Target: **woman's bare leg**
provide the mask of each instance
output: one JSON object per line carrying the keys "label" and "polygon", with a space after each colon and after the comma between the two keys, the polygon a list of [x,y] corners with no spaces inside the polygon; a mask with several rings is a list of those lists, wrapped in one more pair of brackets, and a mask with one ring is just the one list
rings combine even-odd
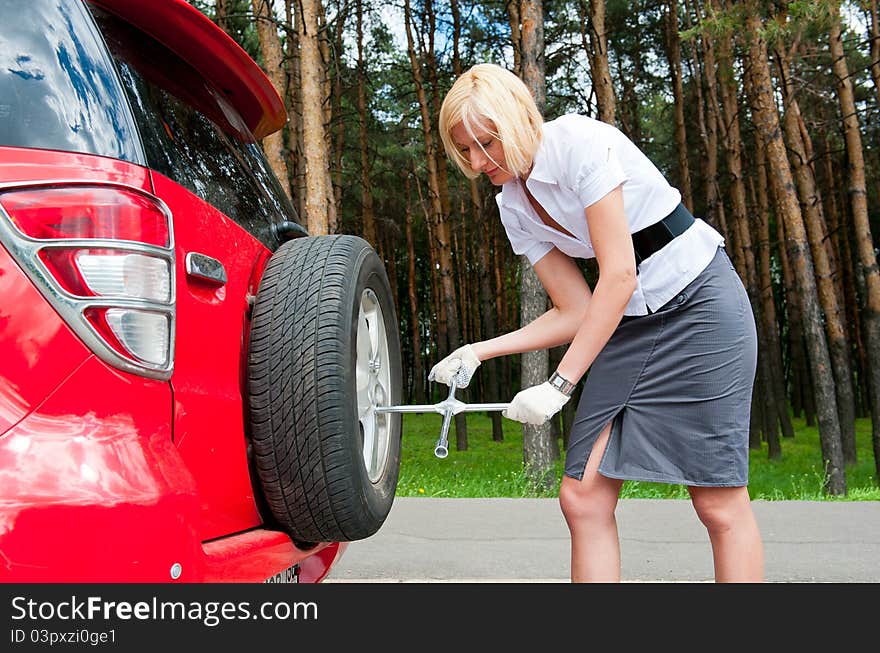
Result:
{"label": "woman's bare leg", "polygon": [[716,582],[762,582],[764,574],[763,546],[746,487],[698,487],[690,486],[689,490],[694,508],[708,532],[712,547]]}
{"label": "woman's bare leg", "polygon": [[600,434],[591,452],[581,481],[564,475],[560,490],[560,504],[571,534],[571,582],[620,582],[620,550],[615,513],[619,492],[623,481],[602,476],[597,470],[610,434],[610,422]]}

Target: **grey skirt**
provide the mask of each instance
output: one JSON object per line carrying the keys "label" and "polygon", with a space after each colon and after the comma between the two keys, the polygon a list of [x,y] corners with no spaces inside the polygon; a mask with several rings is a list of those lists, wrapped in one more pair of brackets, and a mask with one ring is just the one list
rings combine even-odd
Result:
{"label": "grey skirt", "polygon": [[720,247],[709,266],[677,296],[651,315],[624,318],[594,362],[585,381],[567,448],[565,475],[580,480],[594,443],[605,426],[612,422],[611,433],[598,472],[611,478],[703,486],[742,486],[748,483],[748,445],[751,399],[756,367],[757,345],[755,323],[748,296],[726,252]]}

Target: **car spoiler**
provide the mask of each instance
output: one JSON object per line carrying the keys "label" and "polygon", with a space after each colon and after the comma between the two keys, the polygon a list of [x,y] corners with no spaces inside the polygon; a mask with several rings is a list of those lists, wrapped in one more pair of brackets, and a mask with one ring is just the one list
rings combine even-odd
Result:
{"label": "car spoiler", "polygon": [[282,128],[288,119],[283,101],[269,79],[255,61],[226,33],[197,9],[183,0],[152,0],[148,2],[133,2],[129,0],[88,0],[92,3],[121,18],[165,45],[192,66],[223,94],[239,113],[255,137],[260,139]]}

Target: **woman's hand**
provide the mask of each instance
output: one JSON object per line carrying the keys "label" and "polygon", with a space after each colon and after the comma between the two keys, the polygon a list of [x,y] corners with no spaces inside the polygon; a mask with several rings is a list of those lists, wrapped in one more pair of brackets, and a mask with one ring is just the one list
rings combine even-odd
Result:
{"label": "woman's hand", "polygon": [[466,388],[474,373],[481,362],[469,344],[455,350],[435,365],[429,373],[428,380],[450,385],[454,377],[458,388]]}
{"label": "woman's hand", "polygon": [[526,424],[539,425],[544,423],[561,410],[570,397],[552,386],[548,381],[521,391],[514,397],[507,409],[502,412],[503,416]]}

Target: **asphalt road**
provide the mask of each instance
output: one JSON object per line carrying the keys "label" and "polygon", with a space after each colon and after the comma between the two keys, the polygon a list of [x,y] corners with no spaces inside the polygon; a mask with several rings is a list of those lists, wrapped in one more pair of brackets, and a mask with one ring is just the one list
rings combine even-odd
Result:
{"label": "asphalt road", "polygon": [[[397,498],[383,527],[370,538],[351,543],[324,582],[476,582],[569,583],[569,535],[556,499],[465,499]],[[764,543],[767,582],[834,583],[880,583],[880,502],[856,502],[754,501],[753,505]],[[688,500],[620,500],[617,511],[623,582],[709,582],[713,580],[712,558],[708,537]]]}

